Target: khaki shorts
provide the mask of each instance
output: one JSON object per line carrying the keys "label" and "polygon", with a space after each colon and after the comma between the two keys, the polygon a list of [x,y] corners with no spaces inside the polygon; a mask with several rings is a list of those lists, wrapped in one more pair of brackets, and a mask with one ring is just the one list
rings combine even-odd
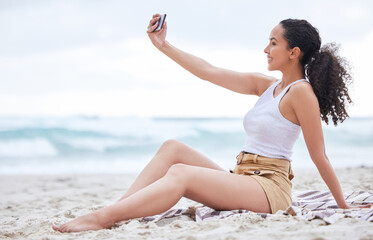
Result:
{"label": "khaki shorts", "polygon": [[269,158],[244,152],[241,152],[237,157],[237,164],[234,170],[229,170],[233,173],[247,175],[252,177],[259,182],[265,192],[271,208],[271,212],[275,213],[279,210],[285,210],[292,204],[291,191],[292,185],[291,180],[294,176],[291,167],[290,161],[283,159]]}

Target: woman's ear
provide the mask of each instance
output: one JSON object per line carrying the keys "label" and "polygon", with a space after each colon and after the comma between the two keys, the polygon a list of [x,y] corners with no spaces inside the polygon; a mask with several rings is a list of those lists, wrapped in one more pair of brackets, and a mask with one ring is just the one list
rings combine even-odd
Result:
{"label": "woman's ear", "polygon": [[295,48],[291,49],[290,54],[290,59],[293,59],[300,58],[300,57],[302,53],[299,47],[293,47]]}

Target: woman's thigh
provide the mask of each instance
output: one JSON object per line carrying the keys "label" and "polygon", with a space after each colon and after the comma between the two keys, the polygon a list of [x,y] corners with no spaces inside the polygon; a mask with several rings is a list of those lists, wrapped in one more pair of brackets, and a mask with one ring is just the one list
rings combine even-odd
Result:
{"label": "woman's thigh", "polygon": [[181,164],[178,164],[173,166],[171,171],[179,175],[184,182],[185,188],[184,197],[194,200],[212,208],[225,210],[240,209],[245,209],[257,212],[270,213],[270,206],[268,200],[264,191],[260,184],[252,177],[245,175],[239,175],[217,170],[194,166],[190,166]]}

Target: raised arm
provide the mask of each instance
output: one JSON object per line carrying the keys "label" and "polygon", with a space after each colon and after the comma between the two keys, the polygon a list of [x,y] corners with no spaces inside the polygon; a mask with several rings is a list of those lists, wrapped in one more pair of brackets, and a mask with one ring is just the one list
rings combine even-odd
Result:
{"label": "raised arm", "polygon": [[[322,178],[330,190],[337,203],[339,208],[352,208],[346,204],[340,184],[336,175],[329,161],[325,152],[324,140],[323,135],[318,101],[310,85],[306,83],[294,85],[289,92],[290,97],[297,100],[291,101],[294,112],[302,129],[303,134],[310,156],[317,168]],[[359,206],[352,206],[355,207],[370,207],[370,205],[361,205]]]}
{"label": "raised arm", "polygon": [[155,14],[150,21],[148,28],[148,35],[154,45],[154,46],[185,69],[201,79],[205,80],[230,90],[244,94],[260,95],[277,79],[258,73],[246,73],[238,72],[216,67],[204,60],[191,54],[185,52],[173,46],[165,40],[167,31],[167,23],[165,22],[163,29],[157,32],[153,32],[158,24],[153,25],[159,18],[159,14]]}

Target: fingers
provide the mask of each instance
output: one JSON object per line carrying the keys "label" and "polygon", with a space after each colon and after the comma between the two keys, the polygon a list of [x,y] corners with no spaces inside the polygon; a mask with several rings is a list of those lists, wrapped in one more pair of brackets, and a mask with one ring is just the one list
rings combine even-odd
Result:
{"label": "fingers", "polygon": [[147,33],[151,33],[157,28],[159,23],[157,22],[153,25],[149,25],[147,31]]}
{"label": "fingers", "polygon": [[359,205],[360,208],[369,208],[373,206],[373,204],[371,203],[369,204],[363,205]]}
{"label": "fingers", "polygon": [[153,24],[160,19],[160,15],[158,13],[157,16],[152,15],[154,16],[153,17],[149,22],[149,26],[155,25]]}
{"label": "fingers", "polygon": [[365,208],[369,208],[373,206],[373,203],[369,203],[371,204],[363,205],[361,205]]}
{"label": "fingers", "polygon": [[150,21],[148,26],[147,33],[150,33],[154,31],[157,27],[159,23],[160,22],[156,22],[160,19],[160,15],[158,14],[154,14],[152,19]]}
{"label": "fingers", "polygon": [[369,208],[373,206],[373,205],[371,202],[370,204],[362,205],[357,205],[353,206],[355,205],[350,206],[350,208]]}

